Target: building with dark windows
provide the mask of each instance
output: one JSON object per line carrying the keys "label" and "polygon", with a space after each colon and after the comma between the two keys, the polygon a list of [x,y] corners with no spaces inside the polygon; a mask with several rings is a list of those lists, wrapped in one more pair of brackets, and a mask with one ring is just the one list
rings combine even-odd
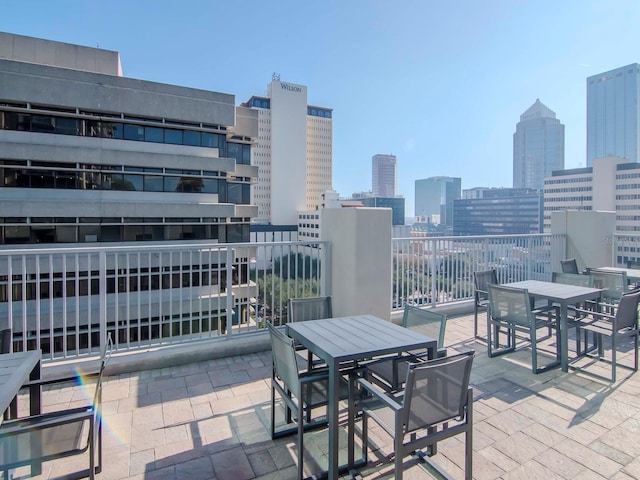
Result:
{"label": "building with dark windows", "polygon": [[395,155],[387,154],[377,154],[372,157],[372,192],[374,197],[395,197],[397,194],[397,160]]}
{"label": "building with dark windows", "polygon": [[249,226],[258,209],[251,205],[251,183],[257,176],[258,168],[251,165],[251,145],[257,135],[257,112],[236,106],[233,95],[123,77],[118,52],[0,33],[0,205],[0,244],[13,244],[208,240],[234,242],[249,241]]}
{"label": "building with dark windows", "polygon": [[439,176],[415,181],[415,216],[423,221],[436,225],[441,225],[445,227],[451,227],[453,223],[453,206],[454,200],[461,198],[461,179],[458,177]]}
{"label": "building with dark windows", "polygon": [[242,105],[257,114],[259,128],[257,142],[252,151],[252,164],[258,167],[258,177],[252,189],[251,203],[259,208],[254,224],[270,225],[272,231],[284,231],[298,223],[298,212],[317,209],[321,193],[332,188],[332,109],[307,104],[307,87],[282,81],[276,73],[268,87],[268,96],[254,96]]}
{"label": "building with dark windows", "polygon": [[527,188],[542,189],[544,185],[544,178],[550,176],[553,171],[564,169],[564,127],[556,117],[556,114],[538,100],[520,116],[520,120],[516,126],[516,131],[513,136],[513,188]]}
{"label": "building with dark windows", "polygon": [[640,162],[640,65],[636,63],[592,76],[587,78],[587,166],[592,166],[595,158],[613,156],[626,158],[631,162]]}
{"label": "building with dark windows", "polygon": [[402,197],[390,197],[372,196],[370,197],[364,197],[359,199],[363,206],[370,207],[391,208],[392,212],[392,226],[404,225],[405,219],[405,199]]}
{"label": "building with dark windows", "polygon": [[542,233],[543,197],[539,190],[533,189],[499,188],[473,189],[472,198],[455,199],[453,206],[453,235],[493,235]]}

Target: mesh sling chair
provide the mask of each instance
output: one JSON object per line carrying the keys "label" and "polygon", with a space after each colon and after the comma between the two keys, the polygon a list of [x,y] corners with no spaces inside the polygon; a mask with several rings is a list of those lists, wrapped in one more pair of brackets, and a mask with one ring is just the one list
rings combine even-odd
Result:
{"label": "mesh sling chair", "polygon": [[[552,272],[552,282],[555,283],[593,288],[593,277],[590,275],[568,273]],[[576,351],[579,356],[584,353],[581,347],[580,329],[576,322],[579,318],[585,315],[574,309],[576,308],[569,308],[568,327],[576,327]],[[584,310],[589,303],[583,303],[573,306],[583,310]],[[585,330],[584,335],[584,342],[585,348],[588,348],[588,342],[587,333]]]}
{"label": "mesh sling chair", "polygon": [[[459,434],[465,433],[465,479],[472,479],[472,463],[473,393],[469,385],[470,374],[474,355],[473,350],[465,353],[410,365],[407,374],[404,391],[394,394],[389,394],[355,373],[350,375],[350,388],[348,422],[348,436],[349,465],[354,465],[355,419],[358,413],[362,411],[362,437],[364,456],[366,461],[368,449],[368,422],[371,418],[383,428],[394,440],[394,463],[395,479],[403,479],[403,460],[405,456],[426,448],[426,455],[430,456],[436,453],[437,442]],[[417,453],[434,468],[440,470],[421,453]]]}
{"label": "mesh sling chair", "polygon": [[[331,297],[326,296],[322,297],[300,298],[290,298],[288,304],[288,322],[298,322],[329,318],[333,317],[332,310],[332,306]],[[317,358],[314,363],[312,354],[308,351],[306,361],[308,366],[322,364]],[[296,350],[305,350],[302,346],[296,344]]]}
{"label": "mesh sling chair", "polygon": [[628,338],[633,338],[634,344],[634,362],[633,371],[638,371],[638,349],[639,345],[638,312],[638,306],[640,298],[640,290],[624,293],[615,309],[615,314],[602,313],[589,310],[583,310],[584,316],[577,321],[580,328],[594,333],[598,340],[598,358],[603,360],[604,354],[603,336],[611,338],[611,380],[616,382],[617,352],[621,340]]}
{"label": "mesh sling chair", "polygon": [[[304,431],[310,429],[326,425],[326,419],[310,421],[311,410],[327,404],[328,382],[328,370],[321,368],[300,372],[298,368],[298,364],[293,340],[275,327],[271,323],[267,323],[270,335],[272,349],[273,365],[271,384],[271,430],[272,440],[297,432],[298,462],[298,478],[302,478],[303,473]],[[289,426],[280,430],[276,430],[275,417],[276,391],[282,399],[285,405],[285,412],[286,424],[297,423],[294,427]],[[347,398],[348,393],[347,384],[344,380],[341,384],[341,398]]]}
{"label": "mesh sling chair", "polygon": [[491,284],[496,284],[498,283],[496,270],[492,270],[480,271],[474,272],[474,337],[480,339],[485,339],[478,334],[478,312],[480,308],[488,308],[489,299],[488,298],[488,286]]}
{"label": "mesh sling chair", "polygon": [[[540,373],[560,364],[560,341],[555,342],[556,352],[554,361],[542,367],[538,367],[538,342],[537,329],[544,327],[550,328],[556,331],[556,338],[558,333],[558,323],[546,316],[537,316],[532,309],[529,295],[526,289],[522,289],[496,285],[489,285],[489,305],[487,320],[488,356],[493,357],[515,351],[516,347],[516,332],[524,332],[528,334],[530,339],[532,355],[532,373]],[[507,332],[507,343],[505,347],[500,347],[499,336],[502,330]]]}
{"label": "mesh sling chair", "polygon": [[614,305],[618,303],[624,293],[628,291],[628,284],[626,272],[617,272],[603,271],[596,268],[588,268],[588,274],[592,276],[594,287],[604,289],[601,296],[602,302]]}
{"label": "mesh sling chair", "polygon": [[[11,329],[4,329],[0,331],[0,354],[11,353],[11,347],[12,333]],[[6,420],[17,417],[18,406],[17,397],[12,400],[9,409],[3,413],[5,421]]]}
{"label": "mesh sling chair", "polygon": [[0,426],[0,463],[5,479],[9,479],[8,472],[12,469],[76,455],[89,453],[89,468],[66,475],[67,479],[89,478],[94,479],[96,474],[101,472],[102,464],[102,427],[101,410],[103,373],[111,353],[111,341],[109,336],[102,355],[92,403],[86,406],[5,421]]}
{"label": "mesh sling chair", "polygon": [[[375,360],[365,365],[371,380],[386,390],[391,391],[398,390],[406,379],[409,362],[423,361],[428,359],[428,350],[409,351],[407,355],[399,355]],[[428,336],[437,339],[437,348],[436,357],[446,357],[447,350],[443,348],[447,316],[430,310],[426,310],[411,306],[405,306],[403,317],[402,327],[415,329]]]}
{"label": "mesh sling chair", "polygon": [[580,273],[577,266],[577,262],[575,258],[570,258],[572,259],[567,259],[561,260],[561,265],[562,271],[563,273],[574,274],[578,274]]}

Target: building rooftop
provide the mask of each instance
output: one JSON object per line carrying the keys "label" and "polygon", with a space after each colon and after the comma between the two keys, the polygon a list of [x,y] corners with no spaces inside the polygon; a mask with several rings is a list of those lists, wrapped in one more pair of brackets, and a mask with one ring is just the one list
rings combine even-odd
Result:
{"label": "building rooftop", "polygon": [[[296,453],[295,436],[272,441],[269,432],[271,355],[269,351],[259,353],[106,377],[103,391],[104,445],[104,469],[98,478],[114,480],[121,479],[293,479],[296,475]],[[538,375],[531,374],[529,349],[492,359],[487,358],[485,343],[473,339],[472,329],[473,319],[471,315],[449,318],[445,343],[451,351],[474,348],[477,352],[472,373],[474,392],[474,478],[485,479],[543,478],[548,479],[627,479],[640,477],[640,376],[625,369],[619,369],[617,382],[613,384],[575,370],[564,374],[558,369]],[[389,458],[392,449],[390,438],[379,431],[371,432],[371,442],[378,447],[370,456],[370,464],[360,472],[364,479],[392,479],[393,465]],[[43,395],[44,410],[55,410],[86,402],[84,387],[67,385],[47,388]],[[454,478],[462,478],[463,443],[461,436],[440,443],[434,461],[450,472]],[[305,459],[305,468],[314,469],[314,461],[326,453],[326,432],[322,430],[304,435],[311,457]],[[44,464],[42,478],[54,477],[77,466],[86,467],[86,459],[80,458]],[[405,458],[406,479],[435,479],[425,465],[415,459]],[[628,365],[633,351],[629,347],[620,360]],[[21,400],[20,411],[26,411],[26,395]]]}

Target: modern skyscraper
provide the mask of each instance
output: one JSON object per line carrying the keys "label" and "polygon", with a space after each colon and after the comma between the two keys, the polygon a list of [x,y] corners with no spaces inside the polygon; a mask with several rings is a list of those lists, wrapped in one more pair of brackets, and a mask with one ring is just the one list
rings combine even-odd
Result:
{"label": "modern skyscraper", "polygon": [[415,216],[430,219],[431,223],[440,224],[451,226],[453,222],[453,200],[461,198],[461,178],[457,177],[453,177],[439,176],[415,181]]}
{"label": "modern skyscraper", "polygon": [[252,190],[252,204],[258,205],[258,215],[254,222],[277,226],[298,225],[298,211],[314,210],[318,204],[322,193],[332,188],[332,109],[307,105],[307,86],[283,82],[275,74],[265,97],[253,96],[241,106],[258,110],[259,135],[257,144],[252,150],[252,164],[258,167],[258,179]]}
{"label": "modern skyscraper", "polygon": [[594,158],[610,156],[624,157],[631,162],[640,162],[640,64],[633,64],[595,75],[587,78],[587,166],[592,166]]}
{"label": "modern skyscraper", "polygon": [[544,189],[544,178],[550,176],[553,171],[564,169],[564,125],[556,118],[556,114],[537,99],[535,103],[521,115],[513,137],[513,188],[527,188]]}
{"label": "modern skyscraper", "polygon": [[396,156],[389,154],[377,154],[372,157],[372,190],[373,196],[380,197],[395,197],[397,190],[397,161]]}

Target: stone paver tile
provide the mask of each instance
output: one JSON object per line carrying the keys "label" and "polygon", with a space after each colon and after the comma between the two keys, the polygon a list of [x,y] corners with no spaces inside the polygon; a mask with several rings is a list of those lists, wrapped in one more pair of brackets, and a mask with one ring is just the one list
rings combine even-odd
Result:
{"label": "stone paver tile", "polygon": [[621,427],[614,428],[600,437],[600,441],[633,457],[637,457],[640,456],[640,433],[636,433]]}
{"label": "stone paver tile", "polygon": [[535,458],[535,461],[545,466],[549,470],[562,478],[567,479],[575,478],[581,473],[586,470],[585,466],[567,457],[554,449],[548,449],[540,455]]}
{"label": "stone paver tile", "polygon": [[547,449],[548,446],[529,436],[521,432],[517,432],[512,435],[493,444],[495,448],[503,453],[510,458],[519,463],[522,464],[531,459],[535,458]]}
{"label": "stone paver tile", "polygon": [[564,442],[557,444],[554,448],[564,455],[583,465],[606,478],[610,478],[622,468],[622,465],[569,438]]}
{"label": "stone paver tile", "polygon": [[256,476],[252,469],[249,461],[241,448],[236,448],[215,454],[210,457],[213,463],[215,476],[219,480],[247,480],[252,479]]}
{"label": "stone paver tile", "polygon": [[144,473],[155,469],[155,449],[149,449],[141,451],[132,453],[130,457],[129,470],[129,475],[135,475]]}
{"label": "stone paver tile", "polygon": [[589,445],[589,448],[622,465],[626,465],[632,461],[634,457],[631,456],[618,449],[599,440],[597,440]]}
{"label": "stone paver tile", "polygon": [[501,478],[504,480],[519,480],[523,479],[532,480],[562,480],[562,477],[548,468],[534,460],[530,460],[505,474]]}
{"label": "stone paver tile", "polygon": [[182,479],[186,480],[199,479],[215,479],[212,462],[210,456],[204,456],[180,463],[175,465],[175,471],[176,479],[180,480]]}
{"label": "stone paver tile", "polygon": [[560,442],[564,441],[566,438],[565,436],[539,423],[533,423],[522,429],[522,432],[548,446],[551,447]]}
{"label": "stone paver tile", "polygon": [[488,461],[492,463],[502,470],[506,472],[510,471],[518,467],[519,463],[511,458],[507,456],[501,451],[492,446],[491,446],[477,452],[476,456],[482,456]]}
{"label": "stone paver tile", "polygon": [[519,431],[533,423],[533,420],[509,408],[508,410],[501,412],[486,419],[486,422],[490,424],[499,430],[509,435]]}
{"label": "stone paver tile", "polygon": [[637,458],[625,466],[622,470],[623,473],[631,478],[637,479],[640,478],[640,458]]}
{"label": "stone paver tile", "polygon": [[268,450],[262,449],[254,453],[250,453],[246,455],[252,468],[256,476],[260,476],[277,471],[277,467],[273,459]]}

